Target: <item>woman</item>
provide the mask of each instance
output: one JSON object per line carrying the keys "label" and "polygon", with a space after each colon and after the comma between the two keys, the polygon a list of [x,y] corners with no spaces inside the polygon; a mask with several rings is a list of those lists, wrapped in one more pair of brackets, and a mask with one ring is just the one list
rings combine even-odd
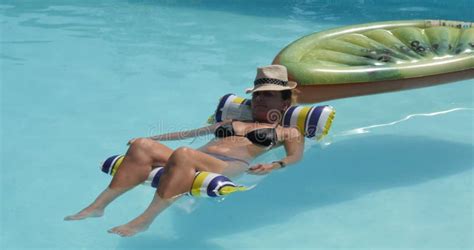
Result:
{"label": "woman", "polygon": [[[103,215],[105,207],[122,194],[146,180],[151,170],[157,166],[164,166],[164,172],[161,177],[154,197],[148,208],[139,216],[126,224],[110,229],[109,232],[124,236],[130,236],[147,229],[157,215],[169,206],[182,194],[190,190],[196,171],[204,171],[217,173],[230,177],[235,177],[245,172],[252,174],[261,175],[297,162],[302,157],[304,145],[304,138],[296,128],[287,128],[279,125],[283,113],[291,104],[291,90],[296,87],[296,83],[288,80],[286,67],[279,65],[273,65],[257,68],[257,75],[253,87],[245,91],[252,94],[251,106],[254,122],[226,121],[199,129],[183,132],[160,135],[147,138],[132,139],[129,143],[130,146],[120,167],[114,176],[108,188],[101,193],[93,203],[78,213],[65,218],[65,220],[78,220],[93,217],[99,217]],[[166,140],[175,140],[204,135],[214,133],[216,138],[197,150],[185,147],[174,150],[159,142]],[[259,155],[281,145],[285,146],[286,158],[270,163],[259,164],[249,167],[249,162]]]}

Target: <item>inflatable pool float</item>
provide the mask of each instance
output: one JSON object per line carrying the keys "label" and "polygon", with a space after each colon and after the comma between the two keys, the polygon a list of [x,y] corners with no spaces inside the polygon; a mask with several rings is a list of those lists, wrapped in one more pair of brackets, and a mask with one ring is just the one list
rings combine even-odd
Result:
{"label": "inflatable pool float", "polygon": [[273,64],[281,64],[287,66],[290,80],[298,82],[297,103],[312,103],[341,98],[417,88],[474,78],[474,23],[466,22],[435,20],[412,20],[410,21],[399,21],[381,22],[350,26],[314,33],[299,39],[285,47],[273,60]]}
{"label": "inflatable pool float", "polygon": [[[246,191],[251,189],[254,187],[247,187],[238,185],[233,182],[226,176],[214,173],[201,171],[203,172],[196,172],[190,191],[184,195],[187,195],[197,197],[208,197],[213,198],[228,195],[232,193]],[[106,159],[106,160],[101,167],[101,171],[112,176],[114,176],[118,168],[120,167],[125,156],[123,155],[115,155]],[[160,178],[164,171],[164,167],[156,167],[150,172],[148,177],[142,185],[150,186],[154,188],[157,188],[159,184]]]}
{"label": "inflatable pool float", "polygon": [[[312,138],[320,140],[327,135],[335,117],[335,109],[329,105],[308,107],[302,106],[293,106],[287,109],[281,118],[281,125],[287,127],[295,127],[307,138]],[[229,178],[220,174],[202,171],[198,171],[195,175],[191,188],[185,195],[197,197],[210,197],[212,198],[224,196],[237,192],[248,191],[255,186],[248,187],[236,184]],[[220,99],[214,114],[209,117],[207,122],[211,124],[228,120],[232,120],[247,121],[252,119],[251,110],[251,100],[240,97],[233,94],[227,94],[220,98]],[[125,155],[115,155],[107,158],[102,164],[100,168],[102,172],[114,176],[117,170],[121,165]],[[161,176],[165,169],[161,166],[156,166],[149,174],[148,178],[141,184],[155,188],[158,187]]]}

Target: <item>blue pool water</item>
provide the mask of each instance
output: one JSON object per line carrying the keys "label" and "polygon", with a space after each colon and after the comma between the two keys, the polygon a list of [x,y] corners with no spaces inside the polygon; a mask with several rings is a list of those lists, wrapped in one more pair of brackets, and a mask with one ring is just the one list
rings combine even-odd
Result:
{"label": "blue pool water", "polygon": [[[308,143],[303,162],[261,179],[256,189],[229,197],[223,202],[186,200],[164,212],[145,233],[126,239],[107,234],[107,229],[129,221],[146,207],[154,194],[151,188],[139,187],[112,204],[103,218],[64,223],[63,217],[88,205],[111,179],[98,171],[98,164],[111,154],[124,153],[129,138],[202,126],[215,107],[218,97],[229,92],[243,95],[243,89],[251,84],[257,66],[269,64],[277,52],[290,42],[308,33],[349,24],[398,19],[444,19],[474,21],[471,1],[381,1],[369,0],[347,1],[196,0],[140,1],[105,0],[99,1],[18,1],[0,0],[1,158],[1,198],[0,249],[245,249],[249,248],[288,249],[474,249],[473,184],[473,86],[474,80],[416,90],[325,102],[337,108],[337,117],[330,135],[323,144]],[[198,146],[200,141],[168,142],[171,147],[183,145]]]}

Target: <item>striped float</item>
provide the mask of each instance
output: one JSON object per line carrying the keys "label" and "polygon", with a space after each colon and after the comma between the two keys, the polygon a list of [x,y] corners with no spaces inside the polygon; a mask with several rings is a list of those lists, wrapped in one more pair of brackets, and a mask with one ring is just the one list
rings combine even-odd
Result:
{"label": "striped float", "polygon": [[[211,198],[228,195],[235,192],[246,191],[251,188],[237,185],[227,177],[219,174],[207,172],[196,172],[196,174],[190,191],[186,194],[191,196],[200,197],[211,197]],[[101,171],[112,176],[114,175],[124,159],[124,155],[115,155],[110,157],[101,165]],[[151,171],[146,181],[141,184],[156,188],[158,187],[160,178],[164,171],[164,167],[157,167]]]}
{"label": "striped float", "polygon": [[327,135],[330,129],[333,120],[335,116],[335,110],[330,106],[321,106],[311,107],[293,106],[288,109],[285,113],[283,119],[283,126],[288,127],[296,127],[305,137],[310,138],[314,137],[318,140],[320,140]]}
{"label": "striped float", "polygon": [[249,121],[253,120],[250,105],[251,107],[251,100],[240,97],[233,94],[227,94],[221,97],[215,113],[209,117],[208,122],[210,124],[218,122],[221,122],[225,120],[234,120],[234,119],[242,121]]}

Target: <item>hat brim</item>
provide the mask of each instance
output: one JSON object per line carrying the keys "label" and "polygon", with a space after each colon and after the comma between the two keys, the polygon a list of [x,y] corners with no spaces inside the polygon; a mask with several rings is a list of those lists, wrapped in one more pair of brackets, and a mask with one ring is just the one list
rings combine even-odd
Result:
{"label": "hat brim", "polygon": [[247,88],[245,91],[247,94],[255,92],[264,91],[278,91],[289,90],[294,89],[297,85],[297,83],[293,81],[288,81],[288,82],[287,86],[283,86],[274,84],[263,84],[256,87],[251,88]]}

